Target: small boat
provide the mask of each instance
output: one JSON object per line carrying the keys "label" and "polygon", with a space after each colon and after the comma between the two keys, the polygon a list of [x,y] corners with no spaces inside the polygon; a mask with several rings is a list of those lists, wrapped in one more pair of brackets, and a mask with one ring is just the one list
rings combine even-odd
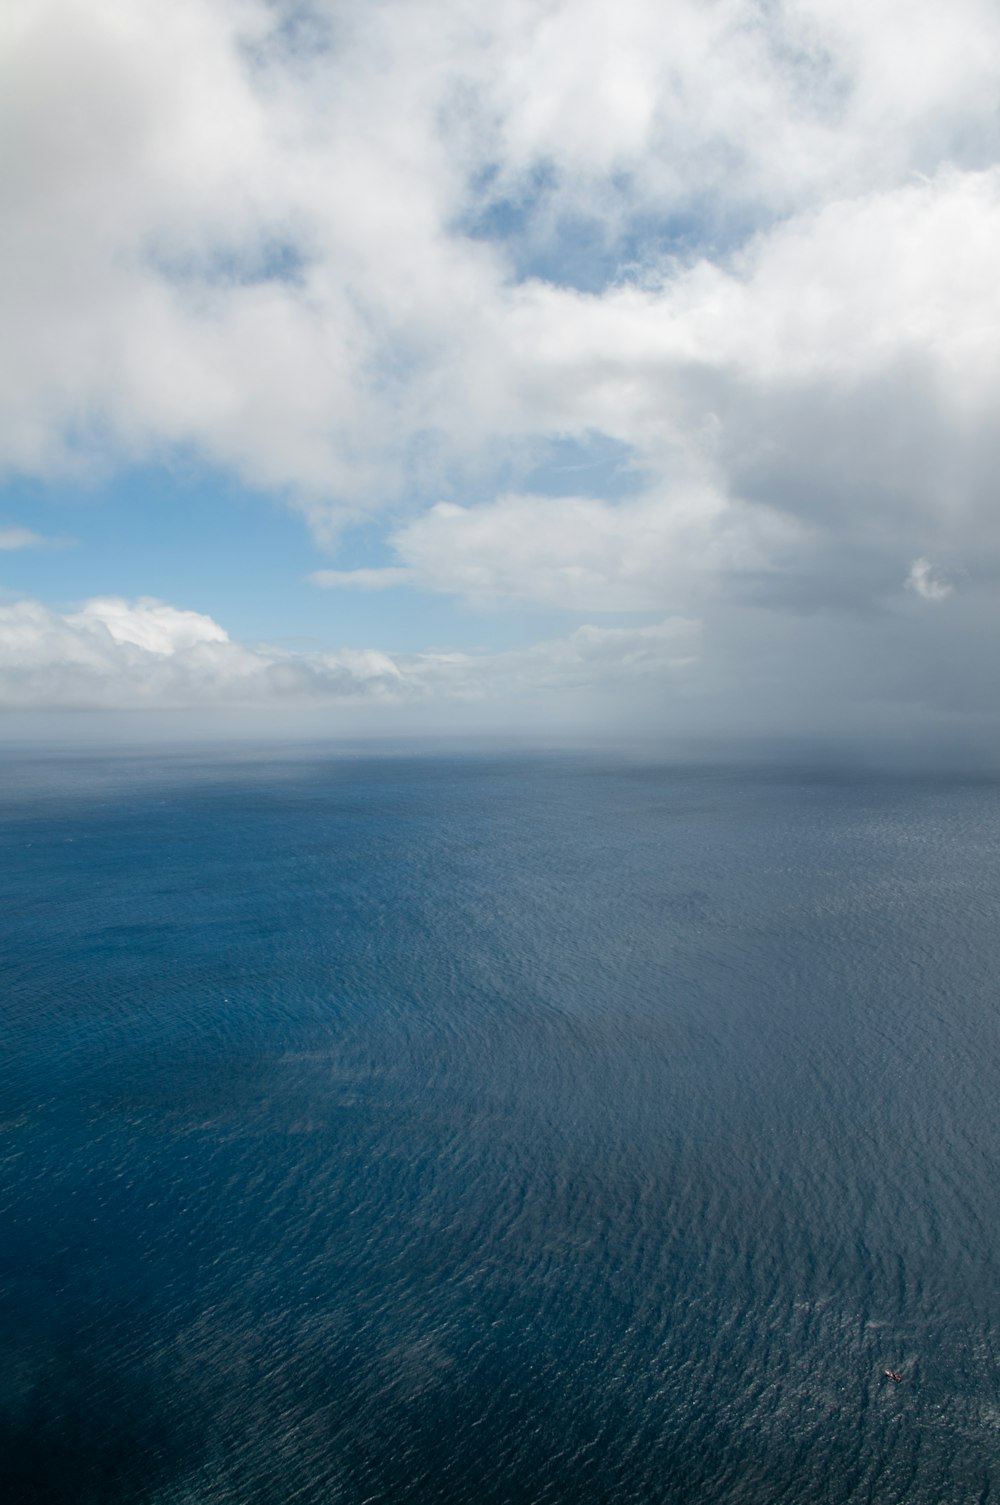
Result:
{"label": "small boat", "polygon": [[901,1382],[903,1378],[902,1374],[886,1368],[883,1372],[886,1377],[897,1383]]}

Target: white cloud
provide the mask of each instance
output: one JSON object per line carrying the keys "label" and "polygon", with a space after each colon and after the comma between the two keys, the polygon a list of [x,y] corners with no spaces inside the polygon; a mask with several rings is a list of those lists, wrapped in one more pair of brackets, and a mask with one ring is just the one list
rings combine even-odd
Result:
{"label": "white cloud", "polygon": [[654,495],[615,505],[593,497],[553,497],[507,494],[488,505],[465,507],[443,501],[397,531],[391,541],[402,564],[373,570],[314,572],[312,582],[326,588],[357,587],[375,589],[408,583],[425,590],[458,595],[473,603],[522,600],[579,611],[658,611],[673,597],[692,597],[697,572],[764,567],[783,534],[791,538],[795,527],[764,508],[753,511],[732,506],[704,486],[692,486],[686,493]]}
{"label": "white cloud", "polygon": [[938,602],[946,599],[952,594],[953,585],[939,574],[927,558],[917,558],[912,564],[905,582],[906,587],[926,600]]}
{"label": "white cloud", "polygon": [[697,650],[697,625],[681,618],[634,629],[583,627],[564,638],[499,653],[388,654],[376,649],[294,654],[266,644],[251,647],[234,641],[211,617],[146,598],[131,603],[120,598],[98,598],[70,614],[60,614],[31,599],[0,607],[0,709],[179,709],[197,707],[285,707],[369,703],[395,705],[517,696],[590,687],[658,672],[683,671]]}
{"label": "white cloud", "polygon": [[276,649],[253,649],[236,642],[210,617],[146,598],[132,603],[116,598],[99,598],[64,616],[30,599],[0,609],[0,704],[7,708],[174,708],[221,703],[250,705],[314,695],[335,697],[374,692],[399,678],[395,667],[385,655],[348,652],[338,655],[291,655]]}
{"label": "white cloud", "polygon": [[[193,445],[256,485],[290,487],[318,524],[395,495],[429,435],[445,462],[500,437],[599,428],[662,463],[664,442],[688,431],[687,370],[779,382],[810,373],[839,382],[918,350],[965,386],[995,372],[996,293],[988,272],[997,219],[995,180],[976,171],[995,156],[1000,17],[977,0],[878,8],[806,0],[764,12],[748,0],[568,4],[520,0],[487,19],[465,0],[314,8],[314,47],[290,48],[282,9],[251,0],[176,0],[167,14],[120,0],[16,0],[5,14],[5,162],[3,460],[43,475],[89,453],[142,456],[165,444]],[[646,284],[586,298],[542,284],[512,285],[518,238],[568,264],[581,218],[631,260]],[[658,251],[675,220],[703,219],[693,238],[711,243],[723,215],[764,226],[746,255],[677,268]],[[478,213],[504,202],[521,207],[518,233],[470,235]]]}
{"label": "white cloud", "polygon": [[[305,9],[257,0],[180,0],[159,9],[125,0],[13,0],[0,18],[0,185],[6,210],[0,230],[0,468],[44,476],[192,451],[253,486],[280,490],[328,543],[344,521],[385,514],[392,561],[382,569],[316,571],[321,586],[374,590],[405,584],[478,602],[531,602],[586,614],[626,610],[730,620],[731,608],[838,612],[871,621],[899,595],[899,559],[947,559],[952,573],[988,581],[1000,573],[1000,526],[992,492],[1000,456],[1000,294],[994,268],[1000,235],[1000,12],[991,0],[792,0],[769,6],[750,0],[513,0],[488,14],[471,0],[319,0]],[[215,679],[220,694],[309,684],[400,695],[396,659],[330,663],[252,651],[218,637],[179,643],[162,614],[100,621],[117,665],[134,650],[161,699]],[[553,499],[527,477],[548,446],[597,436],[617,444],[636,486]],[[102,684],[96,607],[87,623],[62,626]],[[950,584],[931,569],[908,579],[909,593],[940,601]],[[964,632],[982,637],[985,594],[970,590]]]}
{"label": "white cloud", "polygon": [[87,602],[81,613],[65,617],[66,622],[84,632],[98,632],[103,627],[115,644],[136,646],[149,653],[167,657],[204,643],[229,643],[228,633],[208,616],[191,611],[180,610],[151,598],[142,598],[132,604],[120,598],[95,598]]}

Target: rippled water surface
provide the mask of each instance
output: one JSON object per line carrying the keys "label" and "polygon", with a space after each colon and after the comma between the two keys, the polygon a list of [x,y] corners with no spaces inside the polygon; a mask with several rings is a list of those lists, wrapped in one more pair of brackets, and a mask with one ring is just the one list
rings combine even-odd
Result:
{"label": "rippled water surface", "polygon": [[1000,1500],[1000,1019],[1000,787],[992,782],[784,770],[654,767],[585,759],[316,757],[279,760],[0,763],[4,1055],[0,1069],[0,1474],[12,1505],[256,1505],[260,1502],[555,1505],[987,1502]]}

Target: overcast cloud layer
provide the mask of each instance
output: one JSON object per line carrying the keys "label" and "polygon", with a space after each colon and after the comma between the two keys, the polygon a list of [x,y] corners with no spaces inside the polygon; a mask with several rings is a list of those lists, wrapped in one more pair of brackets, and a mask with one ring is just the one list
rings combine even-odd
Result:
{"label": "overcast cloud layer", "polygon": [[[643,677],[635,702],[688,725],[863,725],[889,706],[920,722],[994,718],[1000,369],[1000,9],[990,0],[787,0],[509,0],[493,14],[468,0],[283,5],[244,0],[11,0],[1,13],[0,462],[9,476],[92,476],[182,451],[286,500],[318,540],[313,586],[343,592],[413,589],[492,609],[555,608],[567,613],[565,634],[515,654],[295,654],[235,644],[207,617],[141,601],[61,608],[13,602],[0,613],[0,696],[11,705],[177,705],[382,697],[398,705],[590,688],[598,717],[603,685]],[[384,562],[357,570],[337,561],[337,540],[363,518],[384,529]],[[556,445],[579,456],[572,495],[544,479]],[[0,549],[42,543],[27,516],[2,520]],[[630,627],[602,614],[646,614]]]}

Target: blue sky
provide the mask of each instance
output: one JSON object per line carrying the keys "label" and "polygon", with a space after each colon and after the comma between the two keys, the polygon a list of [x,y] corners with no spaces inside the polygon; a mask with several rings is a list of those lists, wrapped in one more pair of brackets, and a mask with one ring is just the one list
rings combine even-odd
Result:
{"label": "blue sky", "polygon": [[[235,637],[333,648],[340,644],[360,648],[384,639],[389,647],[432,647],[437,639],[474,645],[487,630],[479,615],[405,587],[370,597],[322,592],[308,582],[310,573],[335,558],[350,568],[387,562],[379,529],[361,524],[334,551],[317,544],[302,520],[276,496],[247,490],[225,475],[190,462],[132,469],[85,484],[8,483],[4,496],[7,517],[30,517],[39,534],[62,542],[51,548],[22,548],[4,560],[7,594],[36,596],[67,608],[89,596],[148,596],[192,606],[225,623]],[[488,632],[518,630],[519,620],[490,624]]]}
{"label": "blue sky", "polygon": [[[28,517],[40,544],[1,553],[5,598],[37,597],[65,610],[91,596],[151,596],[208,613],[239,639],[312,649],[363,648],[375,643],[393,650],[511,647],[566,629],[566,612],[519,603],[457,599],[404,585],[373,593],[323,591],[310,578],[326,565],[349,570],[390,564],[383,519],[363,519],[330,541],[316,538],[280,493],[255,491],[190,456],[173,455],[161,463],[126,467],[62,482],[12,477],[3,488],[0,528]],[[640,485],[621,447],[589,435],[579,442],[553,439],[536,458],[522,465],[523,480],[534,494],[557,497],[574,494],[582,475],[605,496],[627,496]],[[650,612],[614,612],[614,624],[649,620]],[[490,478],[494,486],[513,479],[509,464]],[[477,500],[475,484],[461,492],[464,501]],[[402,496],[394,511],[405,517],[409,498]],[[453,493],[445,477],[441,491]]]}
{"label": "blue sky", "polygon": [[1000,310],[994,264],[1000,236],[1000,16],[986,0],[865,6],[821,0],[669,0],[514,0],[494,17],[466,0],[382,0],[376,4],[179,0],[168,9],[124,0],[14,0],[2,19],[3,350],[0,354],[0,706],[9,727],[79,727],[82,710],[110,731],[149,715],[157,726],[394,731],[505,728],[517,732],[851,735],[991,739],[998,709],[991,650],[1000,559],[996,496]]}

